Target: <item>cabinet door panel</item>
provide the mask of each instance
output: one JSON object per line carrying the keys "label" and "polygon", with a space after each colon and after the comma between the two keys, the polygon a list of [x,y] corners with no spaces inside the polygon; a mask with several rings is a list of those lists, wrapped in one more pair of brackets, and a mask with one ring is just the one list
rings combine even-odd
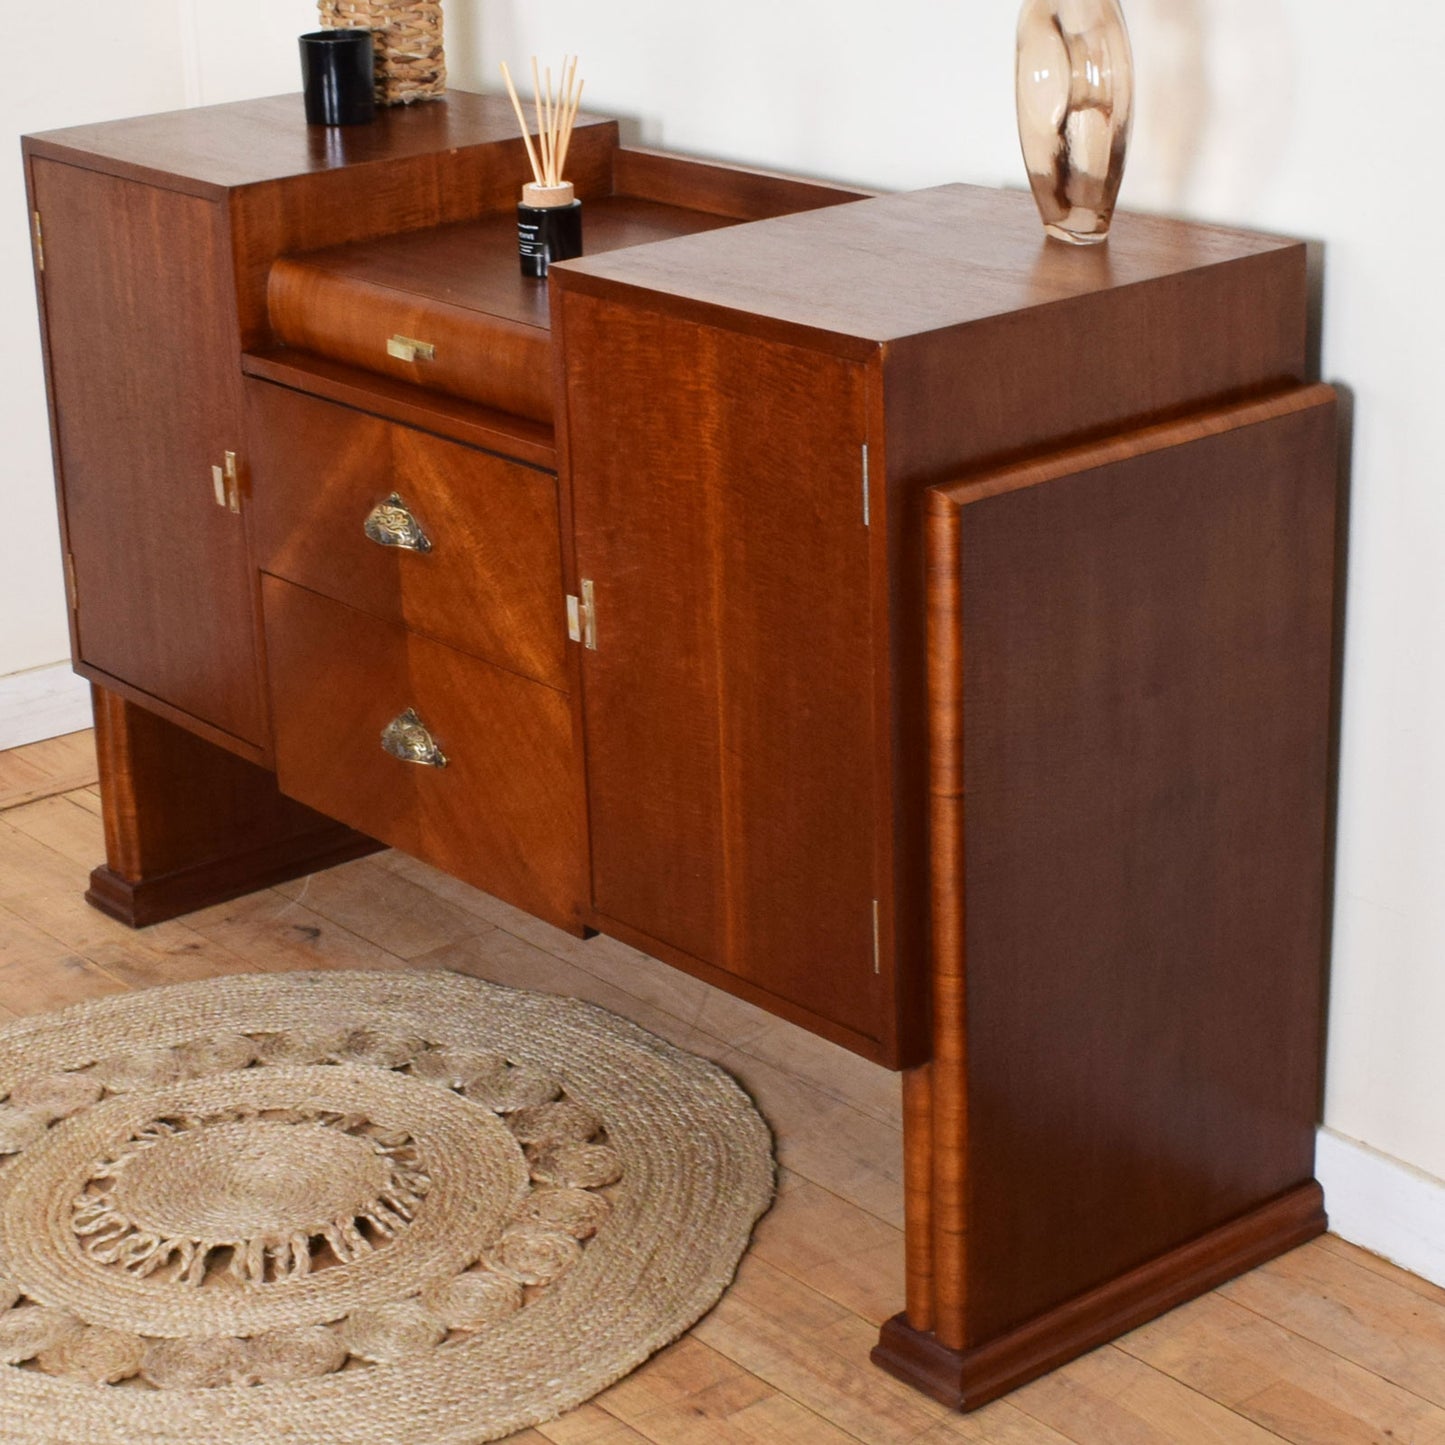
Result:
{"label": "cabinet door panel", "polygon": [[863,367],[836,358],[582,297],[566,297],[568,407],[579,572],[595,584],[598,647],[584,653],[584,697],[595,905],[602,917],[620,922],[862,1038],[878,1040],[885,1028],[873,955],[874,765],[868,535],[862,507],[861,449],[865,434]]}
{"label": "cabinet door panel", "polygon": [[961,1233],[968,1343],[993,1339],[1307,1182],[1315,1144],[1327,860],[1337,429],[1333,394],[1320,386],[1197,416],[937,488],[930,499],[929,534],[934,678],[935,858],[948,861],[939,896],[967,902],[934,928],[935,966],[949,991],[965,992],[968,1189]]}
{"label": "cabinet door panel", "polygon": [[67,538],[76,568],[78,659],[250,743],[263,741],[255,651],[255,610],[242,517],[216,502],[211,467],[241,445],[236,337],[224,209],[216,203],[39,159],[33,162],[34,194],[45,232],[44,308]]}

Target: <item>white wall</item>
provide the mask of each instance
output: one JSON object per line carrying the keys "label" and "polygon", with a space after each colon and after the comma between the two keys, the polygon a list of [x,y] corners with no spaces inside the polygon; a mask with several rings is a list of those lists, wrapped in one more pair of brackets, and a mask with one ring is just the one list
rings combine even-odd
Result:
{"label": "white wall", "polygon": [[[1427,394],[1445,375],[1445,287],[1440,283],[1441,203],[1433,186],[1438,80],[1445,72],[1445,37],[1436,0],[1403,0],[1363,10],[1352,0],[1126,0],[1142,86],[1124,204],[1304,235],[1327,244],[1322,373],[1350,387],[1356,401],[1335,957],[1325,1117],[1334,1132],[1445,1181],[1445,749],[1445,487]],[[1020,184],[1012,116],[1011,57],[1015,1],[734,0],[726,7],[694,7],[671,0],[447,0],[448,58],[456,86],[494,85],[498,61],[581,52],[590,107],[629,117],[643,142],[896,189],[953,180]],[[12,132],[295,87],[294,35],[313,24],[310,0],[265,0],[240,8],[186,0],[136,0],[121,9],[69,0],[46,13],[67,40],[65,76],[57,87],[15,66],[1,102]],[[0,297],[13,321],[0,392],[7,449],[0,551],[0,675],[64,657],[66,646],[24,216],[13,150],[0,179]]]}

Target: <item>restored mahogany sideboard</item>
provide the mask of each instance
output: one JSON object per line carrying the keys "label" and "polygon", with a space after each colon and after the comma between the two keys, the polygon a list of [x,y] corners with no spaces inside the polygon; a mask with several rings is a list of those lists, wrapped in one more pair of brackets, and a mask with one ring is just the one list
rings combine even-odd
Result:
{"label": "restored mahogany sideboard", "polygon": [[1107,247],[1080,251],[1045,240],[1027,196],[956,186],[886,197],[620,147],[613,122],[579,122],[569,166],[585,204],[588,254],[538,284],[519,277],[510,209],[526,162],[506,101],[458,94],[339,132],[306,128],[297,96],[53,132],[25,140],[77,669],[94,682],[108,855],[87,896],[138,926],[390,843],[573,931],[604,930],[904,1074],[908,1298],[874,1353],[880,1365],[968,1409],[1325,1228],[1313,1167],[1325,942],[1337,473],[1333,393],[1308,381],[1305,247],[1275,238],[1123,215]]}

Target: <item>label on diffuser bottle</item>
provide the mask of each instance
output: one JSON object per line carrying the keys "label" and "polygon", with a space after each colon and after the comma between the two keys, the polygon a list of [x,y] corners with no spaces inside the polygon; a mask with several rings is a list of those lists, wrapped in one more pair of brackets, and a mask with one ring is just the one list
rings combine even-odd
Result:
{"label": "label on diffuser bottle", "polygon": [[546,257],[546,248],[541,221],[519,216],[518,223],[518,241],[520,254],[525,257]]}

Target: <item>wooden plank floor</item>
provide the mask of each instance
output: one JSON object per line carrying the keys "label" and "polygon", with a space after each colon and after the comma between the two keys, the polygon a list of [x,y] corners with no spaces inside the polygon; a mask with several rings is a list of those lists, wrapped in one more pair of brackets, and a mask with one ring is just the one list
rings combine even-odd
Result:
{"label": "wooden plank floor", "polygon": [[135,933],[82,903],[86,874],[104,851],[88,733],[0,754],[0,1020],[146,985],[251,969],[448,967],[506,983],[586,997],[730,1068],[753,1094],[777,1133],[782,1189],[722,1303],[684,1338],[576,1413],[512,1439],[556,1445],[714,1445],[718,1442],[922,1445],[968,1440],[1003,1445],[1133,1445],[1287,1441],[1308,1445],[1445,1445],[1445,1292],[1331,1237],[1310,1244],[970,1416],[956,1416],[872,1368],[866,1359],[879,1325],[902,1301],[900,1126],[897,1078],[605,937],[582,943],[402,855],[387,853]]}

